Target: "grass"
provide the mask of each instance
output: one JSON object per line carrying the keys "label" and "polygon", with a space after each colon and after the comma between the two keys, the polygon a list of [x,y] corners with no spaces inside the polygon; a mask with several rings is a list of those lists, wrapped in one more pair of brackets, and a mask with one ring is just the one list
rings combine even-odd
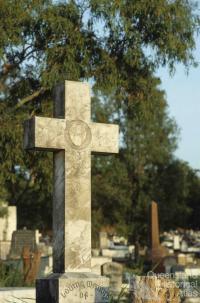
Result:
{"label": "grass", "polygon": [[19,263],[17,267],[11,264],[7,265],[9,264],[0,263],[0,287],[25,287],[29,286],[30,287],[34,285],[30,285],[24,282],[24,277],[22,272],[20,269]]}

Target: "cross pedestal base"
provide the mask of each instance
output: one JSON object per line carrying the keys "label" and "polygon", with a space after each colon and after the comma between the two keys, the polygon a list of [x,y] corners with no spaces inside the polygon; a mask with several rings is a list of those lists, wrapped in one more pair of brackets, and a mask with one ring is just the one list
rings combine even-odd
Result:
{"label": "cross pedestal base", "polygon": [[108,278],[91,273],[64,273],[62,274],[52,274],[46,278],[36,280],[36,302],[39,303],[105,303],[109,302],[109,280]]}

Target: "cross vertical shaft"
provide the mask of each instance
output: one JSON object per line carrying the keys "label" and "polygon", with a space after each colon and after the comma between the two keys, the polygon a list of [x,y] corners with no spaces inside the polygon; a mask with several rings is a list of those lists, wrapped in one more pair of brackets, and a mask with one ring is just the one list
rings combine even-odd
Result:
{"label": "cross vertical shaft", "polygon": [[[65,219],[65,150],[60,150],[53,153],[53,168],[54,172],[53,173],[53,273],[60,273],[65,272],[65,253],[64,249],[65,245],[64,225]],[[58,85],[54,91],[53,110],[53,114],[55,118],[65,118],[65,90],[64,85]]]}

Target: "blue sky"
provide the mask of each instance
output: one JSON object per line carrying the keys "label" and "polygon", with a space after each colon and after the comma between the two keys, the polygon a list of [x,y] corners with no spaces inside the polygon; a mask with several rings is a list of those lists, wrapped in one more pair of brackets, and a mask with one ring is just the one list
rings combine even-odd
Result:
{"label": "blue sky", "polygon": [[182,159],[187,162],[195,169],[200,169],[200,42],[200,38],[198,38],[196,51],[194,52],[195,58],[199,64],[198,68],[190,68],[189,73],[190,74],[186,74],[185,68],[181,65],[177,65],[175,75],[171,78],[167,69],[161,68],[158,70],[157,75],[161,78],[162,82],[161,88],[165,90],[167,99],[169,106],[169,112],[170,116],[174,117],[180,129],[180,139],[178,144],[179,146],[175,153],[178,158]]}

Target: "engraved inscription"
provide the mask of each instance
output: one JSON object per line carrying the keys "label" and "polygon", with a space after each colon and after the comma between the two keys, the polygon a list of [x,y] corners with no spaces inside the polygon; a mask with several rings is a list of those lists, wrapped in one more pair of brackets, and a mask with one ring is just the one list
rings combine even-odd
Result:
{"label": "engraved inscription", "polygon": [[[91,250],[85,246],[84,239],[85,239],[84,235],[88,233],[91,229],[91,225],[86,223],[84,220],[77,220],[75,224],[75,221],[67,224],[69,225],[67,227],[70,229],[68,230],[72,230],[72,225],[76,225],[76,228],[73,229],[74,234],[73,237],[69,243],[70,247],[68,254],[68,256],[71,260],[71,266],[70,264],[68,271],[73,270],[81,268],[83,265],[88,266],[90,265],[90,258]],[[80,237],[79,235],[80,232]]]}
{"label": "engraved inscription", "polygon": [[87,177],[85,176],[90,176],[90,163],[87,159],[89,155],[87,150],[83,150],[79,151],[78,150],[74,150],[73,153],[67,155],[67,158],[69,163],[65,164],[67,165],[66,170],[66,175],[69,177],[78,177],[82,176]]}
{"label": "engraved inscription", "polygon": [[105,287],[90,280],[86,281],[83,281],[66,284],[64,288],[61,292],[61,296],[64,298],[67,298],[69,294],[70,298],[71,298],[72,294],[80,300],[76,302],[94,302],[94,298],[95,300],[102,302],[108,302],[109,298],[109,292],[108,288]]}

